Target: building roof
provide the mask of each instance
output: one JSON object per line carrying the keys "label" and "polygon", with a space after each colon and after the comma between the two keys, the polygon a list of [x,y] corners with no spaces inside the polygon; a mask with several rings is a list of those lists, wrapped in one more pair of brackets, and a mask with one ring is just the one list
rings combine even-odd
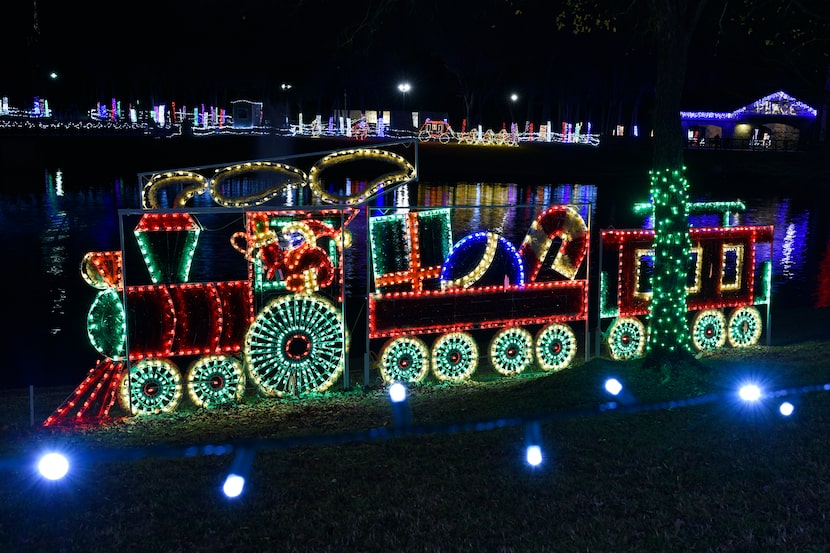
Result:
{"label": "building roof", "polygon": [[767,115],[816,118],[817,110],[782,91],[777,91],[731,112],[698,112],[680,111],[681,119],[687,120],[691,119],[698,120],[702,119],[721,120],[738,120],[754,115]]}

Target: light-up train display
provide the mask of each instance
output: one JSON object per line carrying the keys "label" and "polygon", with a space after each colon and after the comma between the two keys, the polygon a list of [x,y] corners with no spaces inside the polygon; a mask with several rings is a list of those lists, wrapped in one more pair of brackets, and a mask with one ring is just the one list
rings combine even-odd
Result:
{"label": "light-up train display", "polygon": [[[593,274],[590,267],[591,230],[577,205],[538,206],[522,238],[511,238],[494,228],[478,228],[460,236],[453,206],[410,207],[380,210],[369,205],[377,195],[415,179],[415,166],[399,155],[381,149],[349,149],[324,156],[307,171],[281,162],[251,162],[218,168],[210,178],[195,170],[155,173],[142,188],[143,209],[135,212],[119,250],[87,253],[80,274],[97,291],[87,316],[88,339],[102,358],[75,391],[44,423],[105,419],[117,401],[128,414],[152,414],[174,410],[186,401],[205,408],[241,401],[246,393],[274,396],[324,392],[341,379],[350,359],[366,359],[385,382],[466,381],[484,366],[505,377],[534,369],[556,372],[573,364],[580,342],[588,344],[590,290],[599,290],[598,319],[608,354],[616,360],[641,356],[645,347],[653,241],[652,230],[608,230],[600,232],[600,268]],[[756,345],[763,331],[763,318],[756,305],[769,303],[770,262],[756,255],[756,245],[772,242],[772,226],[727,226],[693,229],[687,286],[690,330],[695,348]],[[367,259],[358,272],[368,285],[363,301],[365,337],[357,338],[346,314],[348,254],[356,240],[352,230],[363,216]],[[335,166],[366,161],[394,166],[394,170],[345,195],[326,188],[322,173]],[[255,171],[269,173],[277,184],[249,195],[231,195],[227,180]],[[211,255],[198,259],[197,252],[220,248],[243,269],[237,272],[216,269],[213,276],[193,278],[195,260],[211,269]],[[264,205],[290,187],[308,187],[318,205],[274,206]],[[211,211],[233,215],[222,243],[203,245]],[[193,209],[192,198],[206,194],[220,207]]]}

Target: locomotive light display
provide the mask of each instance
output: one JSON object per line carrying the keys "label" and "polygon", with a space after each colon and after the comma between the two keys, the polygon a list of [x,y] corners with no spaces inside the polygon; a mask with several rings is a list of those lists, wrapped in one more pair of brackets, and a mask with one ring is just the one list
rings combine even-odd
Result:
{"label": "locomotive light display", "polygon": [[[364,359],[364,376],[371,366],[385,383],[468,380],[484,368],[505,377],[531,370],[559,371],[573,364],[581,342],[589,341],[589,292],[594,284],[602,290],[599,312],[611,357],[625,360],[642,354],[646,338],[653,230],[602,231],[599,242],[615,270],[601,266],[594,279],[589,264],[591,243],[590,206],[535,205],[519,235],[510,235],[497,225],[480,224],[459,206],[389,206],[377,201],[385,193],[417,178],[415,166],[397,153],[365,147],[326,154],[306,171],[282,162],[250,162],[220,167],[210,176],[203,170],[179,170],[153,174],[142,190],[142,210],[122,210],[122,249],[87,253],[81,264],[81,276],[96,292],[86,320],[90,344],[102,356],[74,392],[43,424],[105,419],[117,402],[127,414],[144,415],[176,410],[184,402],[207,408],[241,401],[247,393],[275,397],[324,392],[340,380],[347,384],[349,358]],[[698,348],[757,344],[764,326],[756,306],[769,301],[770,262],[757,264],[756,244],[771,241],[772,227],[728,226],[690,230],[693,246],[688,285],[691,333]],[[327,185],[321,174],[368,161],[396,168],[342,192]],[[290,190],[304,189],[312,201],[288,205],[268,205]],[[243,192],[233,183],[256,172],[266,184]],[[198,208],[191,204],[198,198],[210,198],[217,206]],[[357,297],[346,275],[367,285]],[[347,304],[357,299],[360,306],[347,314]]]}

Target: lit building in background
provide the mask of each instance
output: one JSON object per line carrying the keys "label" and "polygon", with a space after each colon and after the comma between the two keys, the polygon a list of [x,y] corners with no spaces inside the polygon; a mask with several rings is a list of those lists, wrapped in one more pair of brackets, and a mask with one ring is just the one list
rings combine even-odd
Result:
{"label": "lit building in background", "polygon": [[703,112],[681,111],[681,116],[683,131],[689,147],[718,148],[740,148],[790,150],[796,149],[808,139],[816,120],[817,110],[782,91],[777,91],[750,104],[730,112]]}

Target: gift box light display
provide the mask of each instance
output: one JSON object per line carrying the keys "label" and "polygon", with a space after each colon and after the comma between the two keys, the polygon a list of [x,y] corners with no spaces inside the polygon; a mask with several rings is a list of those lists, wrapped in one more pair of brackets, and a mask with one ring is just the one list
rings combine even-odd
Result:
{"label": "gift box light display", "polygon": [[[380,348],[379,369],[386,381],[422,381],[429,365],[438,380],[465,380],[475,373],[481,352],[488,356],[493,368],[501,374],[516,374],[531,367],[535,360],[545,371],[567,368],[577,352],[577,339],[570,324],[586,322],[588,285],[586,259],[591,234],[577,210],[569,206],[549,206],[536,216],[521,243],[517,245],[493,230],[472,232],[452,243],[452,209],[426,209],[373,217],[370,222],[375,290],[369,297],[369,334],[372,339],[387,339]],[[478,347],[477,330],[498,329],[486,347]]]}

